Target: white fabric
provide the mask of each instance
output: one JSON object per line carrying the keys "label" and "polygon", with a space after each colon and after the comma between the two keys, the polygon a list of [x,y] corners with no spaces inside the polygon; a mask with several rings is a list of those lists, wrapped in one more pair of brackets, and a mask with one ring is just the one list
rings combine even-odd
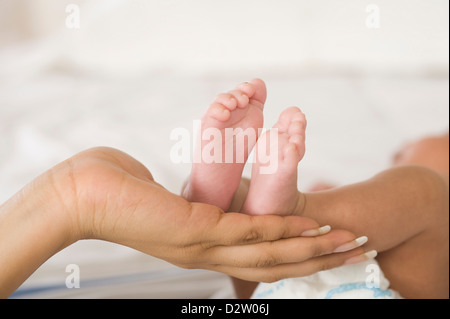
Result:
{"label": "white fabric", "polygon": [[272,284],[263,283],[259,284],[252,297],[255,299],[401,299],[402,297],[396,291],[389,289],[389,282],[384,275],[376,260],[369,260],[362,263],[352,265],[348,265],[314,274],[306,277],[287,279]]}

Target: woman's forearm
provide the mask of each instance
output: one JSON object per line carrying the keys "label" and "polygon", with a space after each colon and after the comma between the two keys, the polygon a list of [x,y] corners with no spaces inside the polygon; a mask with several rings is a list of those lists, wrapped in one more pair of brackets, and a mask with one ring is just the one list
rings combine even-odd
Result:
{"label": "woman's forearm", "polygon": [[59,194],[67,190],[58,188],[62,185],[57,185],[49,180],[52,176],[46,175],[40,177],[25,187],[0,207],[0,298],[6,298],[26,280],[40,265],[57,252],[76,241],[70,228],[70,219],[65,207],[58,198]]}

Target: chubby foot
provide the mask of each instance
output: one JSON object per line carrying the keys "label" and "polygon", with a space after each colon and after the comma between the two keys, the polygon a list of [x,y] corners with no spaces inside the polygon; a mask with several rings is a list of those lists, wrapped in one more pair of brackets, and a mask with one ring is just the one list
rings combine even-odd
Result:
{"label": "chubby foot", "polygon": [[286,215],[293,214],[297,209],[300,204],[301,198],[297,188],[297,169],[298,165],[305,153],[305,140],[306,120],[304,115],[297,107],[292,107],[283,111],[274,127],[269,131],[263,134],[256,145],[255,154],[255,163],[253,163],[251,180],[248,194],[243,206],[241,212],[252,215],[269,214]]}
{"label": "chubby foot", "polygon": [[202,119],[200,136],[201,142],[197,144],[195,156],[190,177],[183,192],[183,197],[192,202],[200,202],[217,206],[226,211],[229,207],[241,180],[242,173],[249,154],[255,145],[263,125],[263,110],[266,99],[266,86],[262,80],[255,79],[240,85],[234,90],[217,96],[215,100],[207,110]]}

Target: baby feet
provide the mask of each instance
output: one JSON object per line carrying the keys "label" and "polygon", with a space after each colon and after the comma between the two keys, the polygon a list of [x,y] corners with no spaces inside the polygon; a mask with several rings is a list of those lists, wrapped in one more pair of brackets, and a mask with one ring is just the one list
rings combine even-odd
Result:
{"label": "baby feet", "polygon": [[229,207],[241,180],[242,173],[249,154],[255,145],[263,125],[263,110],[266,99],[266,87],[263,81],[256,79],[247,83],[243,83],[230,92],[218,95],[213,103],[207,110],[202,119],[200,134],[201,142],[196,147],[195,159],[193,164],[191,174],[183,193],[184,197],[191,202],[201,202],[217,206],[226,211]]}
{"label": "baby feet", "polygon": [[239,186],[243,169],[250,153],[256,144],[254,161],[252,169],[252,175],[249,190],[241,212],[252,215],[265,214],[287,215],[296,212],[301,201],[297,187],[297,170],[298,164],[305,154],[305,138],[306,120],[304,114],[296,107],[289,108],[282,112],[278,121],[271,130],[265,133],[258,139],[260,131],[263,125],[263,111],[266,98],[266,87],[263,81],[256,79],[248,83],[241,84],[234,90],[227,93],[218,95],[214,101],[203,116],[200,133],[201,141],[197,146],[195,155],[197,159],[193,164],[191,174],[183,193],[184,197],[191,202],[201,202],[217,206],[227,211]]}
{"label": "baby feet", "polygon": [[[256,146],[255,153],[255,163],[253,163],[251,180],[248,194],[243,206],[241,212],[252,215],[267,214],[287,215],[292,214],[299,209],[300,202],[300,198],[297,186],[297,170],[298,164],[305,154],[305,138],[306,120],[304,115],[297,107],[291,107],[282,112],[278,121],[271,130],[262,135]],[[262,160],[264,158],[271,158],[271,161],[275,160],[275,167],[271,172],[264,171],[265,165]],[[274,163],[270,163],[271,167]]]}

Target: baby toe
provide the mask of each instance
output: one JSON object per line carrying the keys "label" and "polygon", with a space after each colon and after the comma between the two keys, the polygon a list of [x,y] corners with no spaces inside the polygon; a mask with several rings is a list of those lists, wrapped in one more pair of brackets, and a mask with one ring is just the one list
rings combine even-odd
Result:
{"label": "baby toe", "polygon": [[216,103],[211,104],[207,111],[205,115],[207,116],[215,119],[222,122],[226,121],[230,118],[231,114],[229,109],[226,108],[223,104],[215,102]]}
{"label": "baby toe", "polygon": [[227,93],[223,93],[218,95],[215,100],[215,103],[217,103],[221,104],[229,110],[231,111],[235,109],[236,109],[238,103],[234,96],[231,94]]}
{"label": "baby toe", "polygon": [[237,103],[237,107],[242,109],[247,107],[249,103],[249,98],[243,91],[239,90],[233,90],[228,93],[230,94],[236,99]]}

